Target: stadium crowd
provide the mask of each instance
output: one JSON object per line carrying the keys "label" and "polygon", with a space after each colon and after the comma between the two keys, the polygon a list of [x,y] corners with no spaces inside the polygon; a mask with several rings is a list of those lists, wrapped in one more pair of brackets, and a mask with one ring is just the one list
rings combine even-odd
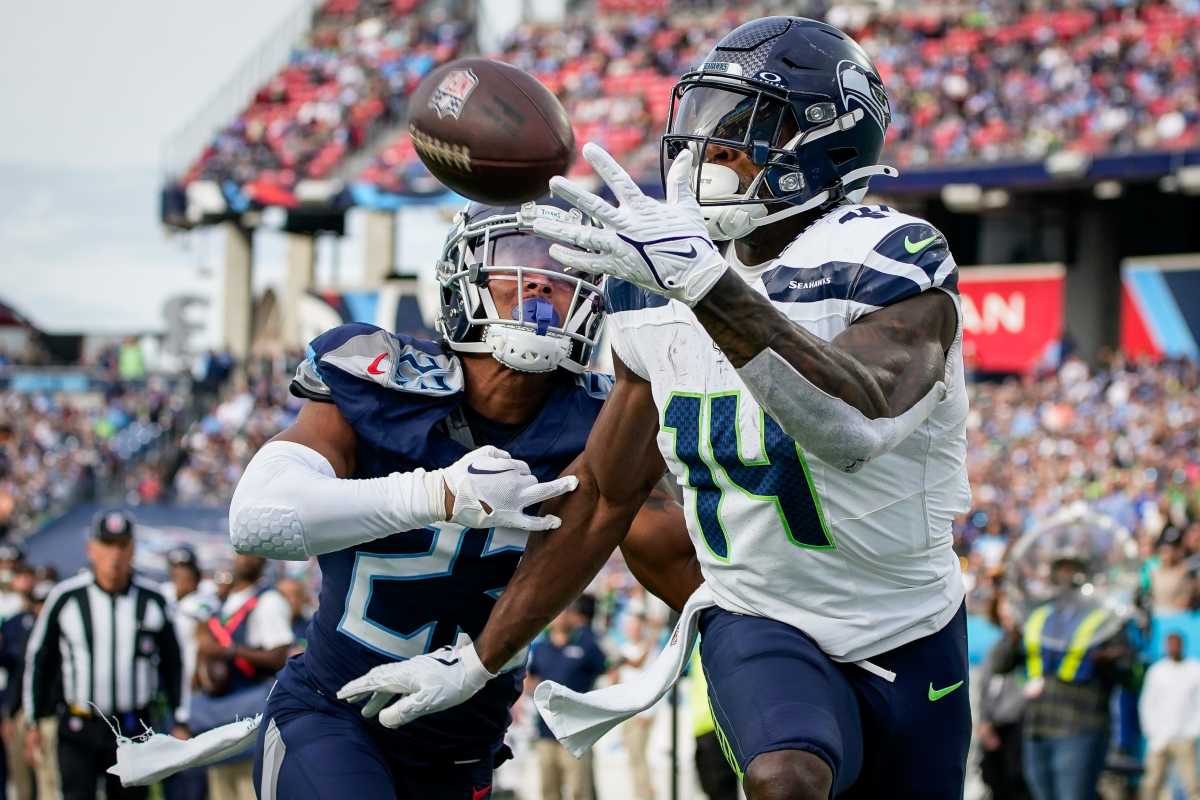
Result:
{"label": "stadium crowd", "polygon": [[956,546],[968,563],[968,575],[983,576],[999,568],[1010,544],[1023,532],[1058,508],[1084,500],[1136,534],[1146,557],[1152,556],[1155,543],[1168,530],[1180,531],[1189,555],[1200,554],[1200,370],[1193,361],[1165,361],[1156,365],[1133,363],[1116,356],[1103,369],[1093,370],[1077,359],[1068,359],[1056,372],[1002,383],[976,383],[972,388],[968,459],[974,507],[955,527]]}
{"label": "stadium crowd", "polygon": [[68,395],[0,392],[0,535],[28,533],[51,513],[60,512],[72,502],[96,498],[99,485],[114,479],[126,480],[127,472],[164,433],[172,429],[181,410],[181,400],[164,381],[155,379],[141,385],[115,384],[107,392],[81,400]]}
{"label": "stadium crowd", "polygon": [[[1095,370],[1071,357],[1056,370],[1022,378],[972,383],[968,462],[973,490],[973,509],[954,524],[955,546],[962,559],[975,616],[987,615],[1000,588],[1005,555],[1022,533],[1062,505],[1080,500],[1120,521],[1135,534],[1142,554],[1147,613],[1177,619],[1180,614],[1195,616],[1200,594],[1200,368],[1191,361],[1134,362],[1115,356]],[[247,369],[196,373],[193,393],[206,399],[199,410],[182,408],[157,378],[117,383],[86,401],[61,395],[3,393],[0,400],[4,476],[0,498],[14,532],[27,532],[38,515],[102,473],[121,477],[127,505],[168,501],[187,507],[225,504],[247,461],[259,446],[292,419],[300,403],[286,392],[292,363],[254,363]],[[639,647],[650,650],[669,628],[665,606],[646,594],[615,557],[589,588],[588,624],[605,659],[591,681],[638,668],[645,656],[630,655]],[[120,447],[121,433],[144,426],[174,430],[180,447],[169,457],[139,457],[139,450]],[[634,754],[662,759],[663,731],[651,738],[650,728],[622,739],[621,751],[635,773],[641,769]],[[285,580],[285,588],[306,597],[319,580],[315,565],[284,571],[279,564],[266,573]],[[527,747],[528,761],[544,771],[554,758],[550,743]],[[232,555],[228,561],[205,565],[204,577],[227,583]],[[526,707],[518,727],[533,743],[544,741]],[[296,609],[296,637],[302,639],[306,599]],[[543,655],[542,670],[551,671],[554,663]],[[564,628],[576,631],[579,617]]]}
{"label": "stadium crowd", "polygon": [[210,179],[263,204],[295,205],[294,189],[300,180],[325,178],[345,156],[358,150],[383,128],[403,118],[407,96],[430,69],[457,56],[469,27],[441,10],[422,14],[420,0],[330,0],[317,11],[307,42],[295,49],[283,69],[258,91],[247,108],[218,133],[180,181],[183,186],[198,178]]}
{"label": "stadium crowd", "polygon": [[[1194,147],[1200,144],[1200,7],[1192,0],[1152,0],[1134,3],[1109,0],[1052,0],[1040,3],[1015,3],[898,5],[888,11],[872,5],[834,7],[825,15],[820,4],[751,3],[734,8],[700,3],[631,12],[622,8],[600,19],[584,11],[565,23],[522,25],[513,31],[494,56],[533,73],[560,96],[575,126],[577,142],[596,141],[618,157],[631,173],[653,183],[658,177],[658,134],[666,123],[675,77],[696,66],[717,38],[745,20],[771,13],[822,15],[854,36],[872,56],[888,88],[894,112],[884,160],[903,168],[981,161],[1040,160],[1064,148],[1089,154]],[[424,175],[404,134],[381,153],[360,178],[389,191],[405,191]]]}

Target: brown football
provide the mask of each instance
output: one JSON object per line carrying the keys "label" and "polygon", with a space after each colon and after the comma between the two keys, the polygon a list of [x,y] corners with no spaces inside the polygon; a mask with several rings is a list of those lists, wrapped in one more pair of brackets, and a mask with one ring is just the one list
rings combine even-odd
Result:
{"label": "brown football", "polygon": [[470,199],[494,205],[516,204],[546,195],[549,177],[566,173],[574,157],[574,134],[565,110],[554,95],[535,78],[511,65],[483,58],[463,58],[448,63],[427,74],[409,99],[409,129],[416,152],[433,175],[449,188]]}

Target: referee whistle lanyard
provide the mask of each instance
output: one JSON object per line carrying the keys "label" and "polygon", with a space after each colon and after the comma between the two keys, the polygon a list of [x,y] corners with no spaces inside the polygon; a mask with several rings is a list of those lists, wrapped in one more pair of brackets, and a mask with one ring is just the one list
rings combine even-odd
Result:
{"label": "referee whistle lanyard", "polygon": [[[207,626],[216,641],[223,647],[228,648],[234,645],[233,635],[257,605],[258,596],[254,595],[248,600],[223,623],[215,616],[208,620]],[[233,659],[234,666],[249,679],[256,676],[256,668],[243,657],[238,656]]]}

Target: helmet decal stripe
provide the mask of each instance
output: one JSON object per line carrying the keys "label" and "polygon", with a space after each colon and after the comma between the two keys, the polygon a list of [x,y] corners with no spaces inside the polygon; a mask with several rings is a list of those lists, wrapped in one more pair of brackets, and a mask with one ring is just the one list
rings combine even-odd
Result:
{"label": "helmet decal stripe", "polygon": [[838,63],[838,81],[841,91],[843,104],[849,109],[851,100],[857,103],[877,122],[881,131],[885,131],[890,120],[890,112],[873,91],[867,76],[859,65],[851,61],[845,60]]}

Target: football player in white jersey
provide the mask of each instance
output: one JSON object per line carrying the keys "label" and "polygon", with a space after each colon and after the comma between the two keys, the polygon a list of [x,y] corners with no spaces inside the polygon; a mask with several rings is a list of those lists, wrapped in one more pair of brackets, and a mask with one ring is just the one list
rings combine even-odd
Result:
{"label": "football player in white jersey", "polygon": [[556,244],[551,255],[572,268],[607,273],[606,302],[617,381],[581,456],[569,471],[579,477],[579,490],[550,504],[564,526],[532,546],[467,657],[412,658],[389,687],[404,695],[389,718],[393,724],[459,702],[525,644],[584,586],[618,542],[665,466],[683,487],[690,538],[716,607],[703,611],[701,655],[722,740],[751,800],[830,797],[961,798],[970,732],[963,583],[952,546],[951,520],[969,506],[964,460],[966,406],[956,265],[941,234],[927,223],[880,205],[860,205],[869,177],[896,173],[877,164],[891,112],[881,81],[867,54],[848,35],[823,23],[795,17],[768,17],[741,26],[720,41],[703,65],[677,84],[662,156],[667,202],[647,198],[608,154],[591,144],[583,152],[618,200],[615,206],[562,178],[552,180],[552,190],[604,224],[603,229],[539,221],[537,233],[587,252]]}

